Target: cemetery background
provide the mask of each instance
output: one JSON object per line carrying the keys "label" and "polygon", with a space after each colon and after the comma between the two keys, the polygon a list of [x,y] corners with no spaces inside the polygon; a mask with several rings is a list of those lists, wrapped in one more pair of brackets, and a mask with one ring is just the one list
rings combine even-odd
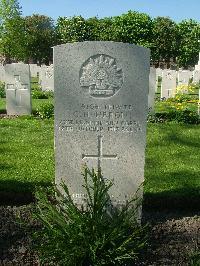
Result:
{"label": "cemetery background", "polygon": [[[150,116],[148,124],[145,175],[144,219],[151,222],[153,227],[151,238],[153,246],[148,255],[148,260],[158,265],[170,265],[180,263],[187,266],[189,253],[198,252],[199,234],[199,190],[200,186],[199,173],[199,125],[188,124],[175,121],[160,123],[155,123],[158,117]],[[44,99],[33,99],[33,116],[15,117],[5,117],[5,99],[0,99],[1,127],[1,163],[0,202],[4,205],[21,205],[32,201],[32,192],[36,185],[48,186],[54,178],[53,139],[53,119],[41,119],[48,115],[53,102],[53,93],[39,91],[39,78],[32,78],[32,97]],[[6,245],[0,254],[5,259],[5,263],[9,261],[22,261],[31,265],[38,259],[28,249],[29,242],[24,236],[24,232],[15,222],[13,218],[19,213],[28,220],[31,209],[31,205],[16,207],[1,207],[3,227],[9,221],[8,225],[3,228],[3,239],[7,239]],[[180,104],[172,99],[165,101],[156,100],[155,113],[168,113],[172,109],[177,109],[184,105],[197,112],[197,106],[198,92],[196,88],[195,95]],[[160,79],[158,85],[157,98],[160,98]],[[12,228],[13,236],[9,235]],[[161,120],[165,119],[159,116]]]}

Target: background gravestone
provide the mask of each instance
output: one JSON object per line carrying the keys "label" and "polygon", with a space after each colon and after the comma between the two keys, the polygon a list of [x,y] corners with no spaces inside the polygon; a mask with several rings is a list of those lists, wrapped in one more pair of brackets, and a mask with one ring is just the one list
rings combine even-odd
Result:
{"label": "background gravestone", "polygon": [[65,44],[54,47],[55,103],[55,149],[56,171],[56,183],[59,184],[63,180],[68,186],[73,199],[78,204],[82,204],[85,197],[85,192],[82,186],[83,178],[80,173],[82,165],[87,164],[89,168],[96,168],[101,167],[104,177],[114,181],[114,185],[111,189],[110,196],[114,205],[123,204],[134,195],[138,188],[144,180],[144,164],[146,132],[146,122],[148,107],[149,65],[150,59],[149,50],[145,48],[129,44],[110,42],[81,42],[83,43]]}
{"label": "background gravestone", "polygon": [[178,85],[188,85],[190,80],[192,77],[192,71],[186,70],[179,70],[178,73]]}
{"label": "background gravestone", "polygon": [[149,81],[149,85],[148,102],[148,108],[149,112],[154,112],[155,95],[156,88],[157,84],[156,79],[156,69],[152,67],[150,69]]}
{"label": "background gravestone", "polygon": [[174,70],[170,70],[164,69],[162,74],[162,78],[161,93],[161,98],[163,98],[167,99],[174,96],[174,95],[176,91],[176,71]]}
{"label": "background gravestone", "polygon": [[199,83],[200,81],[200,70],[194,70],[193,73],[193,82],[195,83]]}
{"label": "background gravestone", "polygon": [[6,90],[6,104],[7,114],[10,115],[26,115],[31,114],[31,99],[30,78],[30,72],[29,65],[21,63],[12,63],[14,64],[9,64],[4,66],[5,70]]}
{"label": "background gravestone", "polygon": [[157,94],[158,90],[158,86],[160,79],[161,77],[162,79],[162,72],[163,70],[159,68],[156,68],[156,87],[155,91]]}
{"label": "background gravestone", "polygon": [[42,68],[36,64],[29,64],[30,68],[30,71],[31,77],[38,77],[40,72],[40,68]]}
{"label": "background gravestone", "polygon": [[5,73],[4,66],[2,65],[0,65],[0,80],[1,82],[5,82]]}
{"label": "background gravestone", "polygon": [[41,89],[44,91],[54,91],[54,73],[53,64],[49,66],[43,65],[41,66],[40,77],[40,81]]}

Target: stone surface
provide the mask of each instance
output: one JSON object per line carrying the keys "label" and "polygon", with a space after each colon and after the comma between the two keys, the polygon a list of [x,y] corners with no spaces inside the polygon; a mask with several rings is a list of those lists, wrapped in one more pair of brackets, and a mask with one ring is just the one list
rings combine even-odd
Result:
{"label": "stone surface", "polygon": [[189,82],[192,77],[192,71],[186,70],[179,70],[178,73],[178,85],[188,85]]}
{"label": "stone surface", "polygon": [[138,188],[144,180],[144,157],[146,134],[146,120],[148,108],[149,64],[149,50],[145,48],[129,44],[110,42],[81,42],[83,43],[66,44],[54,47],[55,103],[55,149],[56,171],[56,183],[59,184],[63,180],[68,186],[73,199],[78,204],[82,204],[85,198],[85,191],[82,186],[83,178],[81,175],[81,168],[85,163],[90,168],[96,168],[101,167],[104,177],[114,181],[114,184],[110,191],[110,195],[113,205],[119,205],[123,204],[134,195]]}
{"label": "stone surface", "polygon": [[159,78],[162,78],[162,71],[164,71],[160,68],[156,68],[156,90],[155,91],[157,94],[158,90],[158,84]]}
{"label": "stone surface", "polygon": [[14,63],[12,64],[8,64],[4,66],[5,70],[6,92],[6,102],[7,114],[10,115],[26,115],[31,114],[31,99],[30,78],[30,70],[29,65],[21,63]]}
{"label": "stone surface", "polygon": [[30,68],[30,71],[31,77],[38,77],[39,76],[41,67],[36,64],[29,64]]}
{"label": "stone surface", "polygon": [[41,66],[40,77],[40,81],[41,89],[44,91],[54,91],[54,75],[53,64],[49,66],[43,65]]}
{"label": "stone surface", "polygon": [[196,83],[200,82],[200,70],[194,70],[193,73],[193,82]]}
{"label": "stone surface", "polygon": [[161,94],[161,98],[163,98],[167,99],[174,96],[176,89],[176,71],[174,70],[169,70],[165,69],[164,71],[163,69],[162,77]]}
{"label": "stone surface", "polygon": [[0,65],[0,80],[1,82],[5,82],[5,73],[4,66],[2,65]]}
{"label": "stone surface", "polygon": [[148,108],[149,112],[154,112],[155,95],[156,87],[157,87],[156,76],[156,69],[152,67],[150,69],[149,81],[149,85],[148,102]]}

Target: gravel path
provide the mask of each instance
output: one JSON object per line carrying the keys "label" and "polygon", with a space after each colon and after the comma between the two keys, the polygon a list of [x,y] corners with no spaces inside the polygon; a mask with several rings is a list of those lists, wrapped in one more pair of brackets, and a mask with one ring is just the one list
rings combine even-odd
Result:
{"label": "gravel path", "polygon": [[[176,212],[158,211],[160,212],[150,211],[145,211],[143,215],[143,221],[149,223],[151,228],[150,245],[147,252],[146,259],[140,264],[148,266],[158,265],[160,266],[165,265],[182,265],[180,266],[189,265],[188,255],[196,250],[200,243],[200,213]],[[0,266],[18,265],[26,266],[31,265],[38,266],[39,264],[37,255],[32,251],[30,249],[30,240],[27,233],[33,228],[37,228],[38,225],[31,219],[31,211],[33,204],[26,205],[17,207],[5,206],[7,207],[0,206]],[[29,224],[26,227],[22,224],[18,223],[20,217]]]}

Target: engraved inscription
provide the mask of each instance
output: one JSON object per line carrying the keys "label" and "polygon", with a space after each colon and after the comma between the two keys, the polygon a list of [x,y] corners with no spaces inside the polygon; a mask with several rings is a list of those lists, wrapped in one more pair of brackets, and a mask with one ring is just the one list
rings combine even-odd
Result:
{"label": "engraved inscription", "polygon": [[102,54],[100,55],[95,55],[89,58],[82,66],[80,72],[80,85],[82,88],[86,88],[89,90],[89,94],[94,97],[103,98],[110,97],[114,95],[121,87],[123,83],[123,73],[122,69],[117,66],[116,59],[113,58],[107,55]]}
{"label": "engraved inscription", "polygon": [[97,159],[97,160],[98,169],[101,168],[101,160],[104,159],[117,159],[117,155],[113,155],[103,154],[103,138],[102,136],[98,136],[98,150],[96,155],[90,155],[82,154],[82,159]]}

